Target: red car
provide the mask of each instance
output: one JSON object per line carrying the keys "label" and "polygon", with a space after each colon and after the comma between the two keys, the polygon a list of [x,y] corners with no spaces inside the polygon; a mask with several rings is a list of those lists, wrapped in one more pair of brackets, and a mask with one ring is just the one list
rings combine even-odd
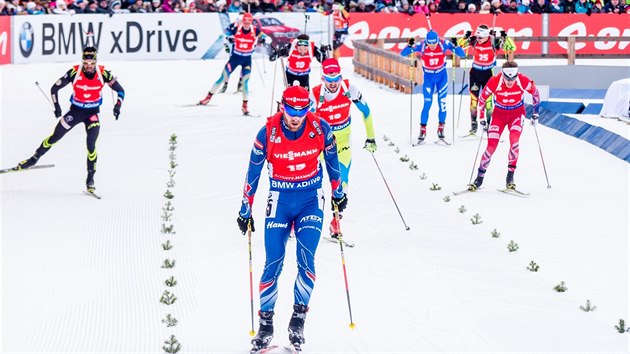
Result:
{"label": "red car", "polygon": [[276,18],[268,16],[261,16],[253,18],[254,25],[260,28],[265,35],[269,36],[272,40],[272,45],[277,48],[279,44],[284,44],[289,43],[298,36],[301,32],[299,29],[291,27],[286,26],[280,21]]}

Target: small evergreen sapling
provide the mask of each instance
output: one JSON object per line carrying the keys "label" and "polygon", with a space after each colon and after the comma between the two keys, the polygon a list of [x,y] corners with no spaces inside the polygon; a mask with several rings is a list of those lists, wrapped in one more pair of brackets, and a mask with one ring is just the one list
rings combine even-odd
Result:
{"label": "small evergreen sapling", "polygon": [[167,185],[166,183],[167,188],[173,188],[175,186],[175,182],[174,179],[170,179],[167,183]]}
{"label": "small evergreen sapling", "polygon": [[458,209],[459,212],[463,214],[464,213],[467,211],[464,205],[461,205]]}
{"label": "small evergreen sapling", "polygon": [[586,302],[586,306],[580,306],[580,309],[586,312],[590,312],[595,310],[598,307],[594,306],[591,306],[591,304],[590,300],[587,300]]}
{"label": "small evergreen sapling", "polygon": [[432,186],[430,188],[431,191],[438,191],[442,189],[440,185],[436,183],[432,183]]}
{"label": "small evergreen sapling", "polygon": [[518,244],[515,241],[511,240],[509,244],[508,243],[507,247],[510,253],[511,252],[516,252],[519,248]]}
{"label": "small evergreen sapling", "polygon": [[448,196],[446,196],[443,198],[444,202],[450,202],[451,200],[450,196],[446,195]]}
{"label": "small evergreen sapling", "polygon": [[161,232],[164,234],[174,234],[176,233],[174,229],[174,225],[170,224],[171,225],[167,225],[163,223],[162,225]]}
{"label": "small evergreen sapling", "polygon": [[411,161],[409,165],[409,169],[414,170],[418,170],[418,165],[413,161]]}
{"label": "small evergreen sapling", "polygon": [[166,318],[162,319],[162,323],[166,324],[167,327],[172,327],[177,325],[178,322],[179,321],[170,314],[167,314]]}
{"label": "small evergreen sapling", "polygon": [[388,146],[395,146],[395,143],[392,141],[391,140],[388,144]]}
{"label": "small evergreen sapling", "polygon": [[181,345],[174,335],[170,335],[172,336],[167,340],[163,342],[166,344],[162,347],[165,352],[170,354],[174,354],[179,352],[181,349]]}
{"label": "small evergreen sapling", "polygon": [[169,201],[168,200],[163,208],[163,211],[167,212],[171,212],[174,211],[174,208],[170,200]]}
{"label": "small evergreen sapling", "polygon": [[175,170],[171,169],[168,170],[169,176],[171,178],[173,178],[175,176],[176,172]]}
{"label": "small evergreen sapling", "polygon": [[400,148],[398,147],[397,146],[394,150],[394,152],[398,154],[399,152],[400,154]]}
{"label": "small evergreen sapling", "polygon": [[174,196],[170,190],[171,189],[167,189],[165,193],[164,192],[164,197],[170,200],[174,198]]}
{"label": "small evergreen sapling", "polygon": [[402,157],[400,157],[400,161],[404,162],[408,162],[410,160],[408,156],[406,155]]}
{"label": "small evergreen sapling", "polygon": [[557,292],[565,292],[569,289],[566,286],[564,281],[561,281],[559,284],[555,285],[553,289]]}
{"label": "small evergreen sapling", "polygon": [[622,334],[628,332],[630,332],[630,328],[626,328],[625,325],[625,321],[622,319],[620,319],[619,322],[619,324],[615,326],[615,328],[618,332]]}
{"label": "small evergreen sapling", "polygon": [[164,281],[165,285],[169,287],[173,287],[177,285],[177,280],[172,276],[168,278]]}
{"label": "small evergreen sapling", "polygon": [[166,269],[170,269],[174,268],[176,262],[173,260],[166,258],[168,259],[165,259],[161,267],[161,268]]}
{"label": "small evergreen sapling", "polygon": [[480,215],[477,213],[473,215],[473,217],[469,220],[471,221],[473,225],[477,225],[483,223],[483,222]]}
{"label": "small evergreen sapling", "polygon": [[163,250],[167,251],[172,249],[173,247],[173,246],[170,241],[171,240],[167,240],[164,244],[163,242],[162,245]]}
{"label": "small evergreen sapling", "polygon": [[176,302],[177,298],[174,293],[172,293],[167,290],[165,290],[160,299],[160,303],[163,303],[167,305],[171,305],[175,303],[173,302]]}
{"label": "small evergreen sapling", "polygon": [[170,169],[173,169],[177,167],[179,165],[174,161],[170,161]]}
{"label": "small evergreen sapling", "polygon": [[498,232],[496,228],[491,232],[491,237],[494,238],[499,238],[501,234]]}
{"label": "small evergreen sapling", "polygon": [[419,176],[421,180],[425,180],[429,177],[425,174],[427,173],[423,173]]}
{"label": "small evergreen sapling", "polygon": [[540,266],[533,261],[532,260],[527,268],[527,269],[532,272],[538,272]]}

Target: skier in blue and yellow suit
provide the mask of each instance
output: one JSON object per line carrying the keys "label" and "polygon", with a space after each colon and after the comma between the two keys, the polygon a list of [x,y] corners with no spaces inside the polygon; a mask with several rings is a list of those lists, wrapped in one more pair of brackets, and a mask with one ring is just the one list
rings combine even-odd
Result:
{"label": "skier in blue and yellow suit", "polygon": [[332,205],[342,211],[348,202],[342,188],[336,142],[330,126],[322,119],[309,111],[310,103],[308,90],[299,86],[290,86],[283,92],[281,111],[268,118],[267,123],[258,133],[252,150],[243,193],[242,204],[237,221],[243,235],[250,229],[255,232],[251,208],[264,161],[267,161],[270,179],[270,190],[267,202],[265,225],[265,244],[266,258],[264,270],[260,282],[260,327],[257,335],[252,341],[255,351],[268,346],[273,336],[273,319],[275,303],[278,295],[277,281],[281,272],[285,254],[285,247],[293,224],[296,240],[298,272],[294,288],[294,311],[289,324],[289,338],[292,345],[299,346],[304,342],[303,331],[304,321],[316,277],[314,260],[315,254],[322,233],[324,200],[322,188],[323,173],[319,156],[323,154],[332,189]]}

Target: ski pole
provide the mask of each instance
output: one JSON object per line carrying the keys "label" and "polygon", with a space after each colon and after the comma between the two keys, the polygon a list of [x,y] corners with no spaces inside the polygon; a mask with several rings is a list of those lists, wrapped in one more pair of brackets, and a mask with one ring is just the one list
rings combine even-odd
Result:
{"label": "ski pole", "polygon": [[54,105],[50,99],[44,92],[37,81],[36,80],[35,84],[38,88],[39,90],[46,99],[51,105],[54,109]]}
{"label": "ski pole", "polygon": [[472,184],[472,180],[474,173],[478,157],[482,141],[483,141],[484,131],[481,135],[479,141],[478,147],[475,155],[475,159],[473,165],[473,169],[472,167],[471,174],[469,180],[469,185]]}
{"label": "ski pole", "polygon": [[277,64],[274,60],[274,69],[272,83],[271,102],[270,112],[270,116],[273,115],[274,93],[275,94],[276,75],[277,71]]}
{"label": "ski pole", "polygon": [[413,123],[413,98],[414,82],[414,78],[415,60],[413,57],[413,50],[411,54],[410,52],[410,126],[409,130],[410,140],[410,144],[413,145],[413,137],[412,139],[413,131],[412,133],[413,127],[412,129]]}
{"label": "ski pole", "polygon": [[467,60],[467,56],[468,46],[465,51],[465,57],[463,67],[462,85],[460,93],[460,102],[458,110],[457,123],[457,128],[459,128],[460,119],[461,115],[461,109],[463,98],[463,94],[465,82],[466,74]]}
{"label": "ski pole", "polygon": [[547,184],[547,188],[550,189],[551,187],[549,181],[547,172],[545,164],[543,155],[539,138],[536,127],[536,125],[533,125],[537,141],[541,158],[542,163],[544,171]]}
{"label": "ski pole", "polygon": [[[340,251],[342,263],[342,267],[344,276],[345,285],[350,321],[349,327],[354,330],[355,324],[353,321],[351,306],[350,296],[348,282],[348,278],[347,273],[344,253],[343,246],[344,245],[342,237],[341,227],[340,229],[338,242],[340,246]],[[336,204],[334,207],[334,216],[337,223],[340,226],[340,219],[338,207]]]}
{"label": "ski pole", "polygon": [[407,225],[401,212],[398,206],[386,180],[378,163],[373,153],[370,153],[376,165],[390,195],[405,227],[405,230],[409,231],[411,227],[407,226]]}
{"label": "ski pole", "polygon": [[248,239],[249,263],[249,274],[250,296],[250,302],[251,324],[251,328],[249,332],[250,336],[254,336],[256,333],[254,329],[254,310],[253,287],[253,278],[252,255],[252,250],[251,233],[252,235],[251,227],[251,223],[248,223],[248,233],[247,231]]}
{"label": "ski pole", "polygon": [[455,108],[455,53],[453,50],[452,55],[452,77],[453,95],[452,100],[453,104],[452,117],[452,144],[455,145],[455,114],[454,116]]}

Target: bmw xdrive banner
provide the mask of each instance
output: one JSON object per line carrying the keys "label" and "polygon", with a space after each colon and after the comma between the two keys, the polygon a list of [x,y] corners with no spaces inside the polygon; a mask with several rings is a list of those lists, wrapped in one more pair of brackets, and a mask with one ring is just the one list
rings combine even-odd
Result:
{"label": "bmw xdrive banner", "polygon": [[104,15],[56,16],[13,16],[13,63],[56,62],[64,62],[75,61],[88,41],[88,32],[93,34],[94,44],[98,49],[99,59],[114,60],[200,59],[210,46],[222,36],[222,24],[217,14],[187,14],[179,16],[172,14],[119,14],[111,17]]}

